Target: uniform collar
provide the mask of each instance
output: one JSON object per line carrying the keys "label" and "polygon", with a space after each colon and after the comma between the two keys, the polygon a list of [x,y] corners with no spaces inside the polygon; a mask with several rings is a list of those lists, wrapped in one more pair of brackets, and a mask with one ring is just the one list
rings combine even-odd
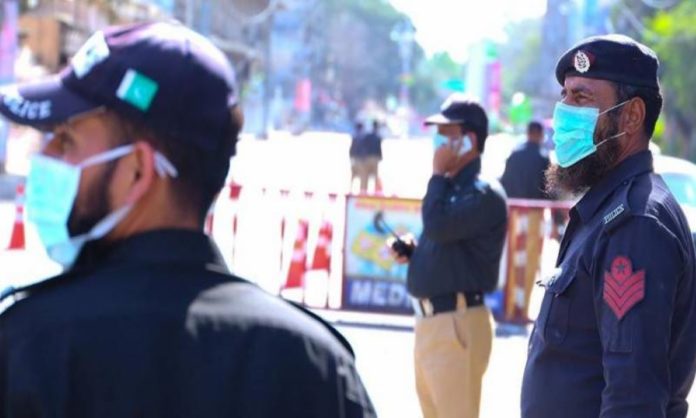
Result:
{"label": "uniform collar", "polygon": [[165,229],[143,232],[114,243],[109,243],[102,241],[90,242],[83,248],[73,268],[81,268],[96,267],[103,264],[140,262],[151,263],[163,263],[172,262],[181,263],[214,264],[224,268],[225,263],[217,248],[208,236],[199,231],[180,229]]}
{"label": "uniform collar", "polygon": [[653,171],[653,158],[650,151],[646,150],[637,153],[624,160],[596,185],[590,188],[588,192],[582,197],[575,207],[583,223],[587,223],[605,201],[620,184],[627,184],[629,180],[643,173]]}
{"label": "uniform collar", "polygon": [[460,185],[466,185],[472,183],[476,178],[480,172],[481,168],[481,161],[480,157],[477,157],[468,164],[461,169],[458,173],[451,178],[451,182]]}

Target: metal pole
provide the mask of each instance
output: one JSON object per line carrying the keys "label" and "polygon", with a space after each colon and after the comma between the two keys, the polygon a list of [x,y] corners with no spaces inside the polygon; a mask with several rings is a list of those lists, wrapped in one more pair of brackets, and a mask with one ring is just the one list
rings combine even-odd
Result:
{"label": "metal pole", "polygon": [[263,83],[262,124],[261,131],[259,137],[261,139],[268,139],[268,126],[270,117],[271,87],[272,63],[271,44],[271,40],[273,21],[273,15],[272,13],[264,24],[265,39],[264,52],[264,79]]}

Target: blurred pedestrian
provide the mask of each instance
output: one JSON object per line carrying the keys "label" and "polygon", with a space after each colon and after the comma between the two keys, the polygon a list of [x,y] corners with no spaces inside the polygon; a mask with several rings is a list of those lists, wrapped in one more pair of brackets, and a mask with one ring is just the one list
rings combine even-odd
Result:
{"label": "blurred pedestrian", "polygon": [[395,259],[401,263],[409,262],[407,281],[408,292],[413,296],[416,314],[414,359],[417,390],[424,418],[477,418],[479,413],[482,380],[489,361],[492,344],[492,321],[490,311],[484,304],[484,293],[495,289],[498,281],[498,269],[506,232],[506,206],[504,193],[500,184],[483,182],[479,177],[481,158],[488,133],[488,119],[480,104],[459,94],[454,94],[443,103],[441,112],[428,118],[425,124],[437,126],[436,144],[443,144],[434,151],[433,171],[422,206],[423,231],[417,244],[409,238],[390,243]]}
{"label": "blurred pedestrian", "polygon": [[374,120],[372,124],[372,130],[365,137],[365,155],[364,159],[366,168],[367,184],[371,181],[373,182],[374,192],[381,192],[382,190],[381,180],[379,176],[379,165],[383,158],[382,151],[382,144],[383,138],[380,131],[381,126],[378,120]]}
{"label": "blurred pedestrian", "polygon": [[511,153],[507,161],[501,182],[509,198],[536,199],[546,199],[544,174],[550,163],[548,153],[542,146],[544,135],[543,126],[538,121],[531,121],[527,128],[527,141]]}
{"label": "blurred pedestrian", "polygon": [[381,182],[379,178],[379,165],[382,158],[382,149],[381,147],[382,139],[379,122],[375,120],[372,124],[372,130],[369,132],[365,132],[363,122],[356,122],[349,152],[351,163],[352,176],[351,185],[357,177],[359,180],[359,193],[367,193],[370,181],[373,182],[374,191],[381,191]]}
{"label": "blurred pedestrian", "polygon": [[555,107],[553,121],[558,166],[552,166],[547,177],[551,187],[583,196],[570,212],[570,221],[562,241],[555,273],[541,282],[546,291],[530,342],[522,390],[521,406],[523,418],[568,417],[656,417],[685,418],[688,410],[686,399],[693,382],[696,362],[696,296],[693,243],[688,225],[680,207],[660,176],[653,173],[653,158],[648,146],[662,105],[658,73],[658,57],[649,48],[622,34],[587,38],[563,54],[556,67],[556,78],[563,88],[561,101]]}
{"label": "blurred pedestrian", "polygon": [[[353,184],[358,178],[361,192],[366,190],[367,185],[366,177],[364,173],[365,170],[363,162],[363,156],[365,153],[365,143],[364,138],[365,136],[364,125],[361,121],[355,123],[351,140],[351,144],[349,150],[349,155],[351,167],[351,192],[353,189]],[[363,186],[363,178],[364,179],[364,185]]]}
{"label": "blurred pedestrian", "polygon": [[27,184],[27,211],[49,256],[66,267],[65,273],[33,285],[3,291],[0,324],[0,417],[36,416],[71,417],[374,417],[372,406],[356,372],[350,347],[337,332],[311,314],[268,294],[243,279],[230,275],[214,243],[201,232],[206,212],[224,184],[242,122],[234,73],[224,54],[208,40],[182,26],[168,23],[146,23],[112,28],[95,33],[72,59],[70,66],[56,78],[1,90],[0,112],[17,123],[51,129],[54,135],[40,154],[33,158]]}

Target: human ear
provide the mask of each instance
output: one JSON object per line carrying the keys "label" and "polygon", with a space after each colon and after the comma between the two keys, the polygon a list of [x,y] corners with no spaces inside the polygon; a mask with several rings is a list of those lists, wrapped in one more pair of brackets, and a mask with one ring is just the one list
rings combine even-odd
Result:
{"label": "human ear", "polygon": [[623,131],[630,135],[641,131],[643,128],[646,115],[646,110],[644,101],[640,97],[635,97],[626,104],[626,108],[621,116],[621,122],[623,126],[622,132]]}
{"label": "human ear", "polygon": [[125,204],[133,204],[141,199],[151,187],[156,175],[154,163],[155,155],[155,151],[149,143],[143,141],[139,141],[133,144],[134,149],[128,160],[128,164],[125,169],[128,170],[124,174],[128,188],[125,194]]}
{"label": "human ear", "polygon": [[466,133],[470,139],[471,143],[471,148],[474,150],[478,150],[478,140],[477,136],[475,132],[471,131]]}

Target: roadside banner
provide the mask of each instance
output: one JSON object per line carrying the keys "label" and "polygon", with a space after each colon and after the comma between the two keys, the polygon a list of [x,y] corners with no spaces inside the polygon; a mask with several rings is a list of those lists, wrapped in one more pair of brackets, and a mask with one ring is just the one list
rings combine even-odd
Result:
{"label": "roadside banner", "polygon": [[385,197],[361,196],[348,196],[346,203],[346,227],[344,251],[343,300],[342,309],[407,314],[412,313],[411,301],[406,289],[406,276],[408,266],[396,264],[390,255],[386,241],[392,234],[401,235],[411,232],[416,238],[420,235],[422,228],[420,200]]}

